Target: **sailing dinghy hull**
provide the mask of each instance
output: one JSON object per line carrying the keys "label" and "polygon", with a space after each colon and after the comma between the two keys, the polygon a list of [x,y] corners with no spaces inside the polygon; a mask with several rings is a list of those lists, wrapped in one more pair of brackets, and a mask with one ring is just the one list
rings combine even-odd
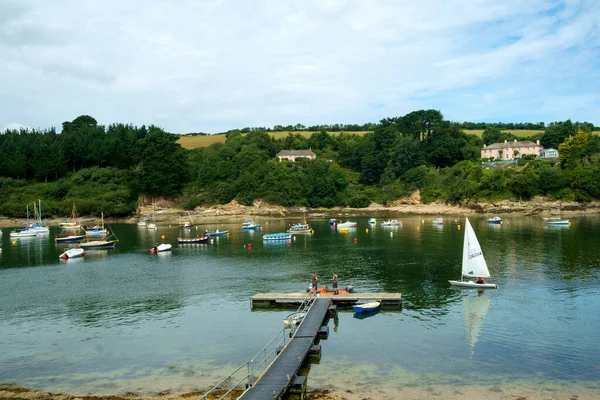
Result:
{"label": "sailing dinghy hull", "polygon": [[470,281],[459,281],[449,280],[449,283],[454,286],[465,288],[480,289],[492,289],[498,288],[496,284],[489,283],[477,284],[476,282]]}

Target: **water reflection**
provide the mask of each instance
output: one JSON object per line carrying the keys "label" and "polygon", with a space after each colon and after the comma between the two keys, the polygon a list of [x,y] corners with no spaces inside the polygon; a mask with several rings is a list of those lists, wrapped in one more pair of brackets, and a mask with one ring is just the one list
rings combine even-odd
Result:
{"label": "water reflection", "polygon": [[372,311],[364,312],[355,312],[353,316],[353,318],[358,319],[366,319],[372,317],[376,315],[380,312],[379,308],[377,309]]}

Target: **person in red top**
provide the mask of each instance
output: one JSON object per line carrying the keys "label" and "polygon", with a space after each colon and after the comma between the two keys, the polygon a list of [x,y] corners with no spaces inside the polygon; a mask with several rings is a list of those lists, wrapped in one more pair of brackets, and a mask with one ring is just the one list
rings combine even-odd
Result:
{"label": "person in red top", "polygon": [[485,280],[481,277],[477,277],[476,283],[479,284],[485,284]]}

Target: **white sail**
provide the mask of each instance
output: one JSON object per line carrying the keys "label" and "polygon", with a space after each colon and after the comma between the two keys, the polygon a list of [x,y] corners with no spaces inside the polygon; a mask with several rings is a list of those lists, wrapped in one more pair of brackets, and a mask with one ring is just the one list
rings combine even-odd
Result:
{"label": "white sail", "polygon": [[462,272],[463,276],[476,277],[491,277],[484,257],[480,246],[474,231],[467,217],[466,222],[463,249]]}
{"label": "white sail", "polygon": [[467,333],[467,342],[469,346],[471,358],[474,355],[475,347],[481,327],[483,323],[489,308],[489,300],[485,297],[479,296],[475,297],[471,296],[463,296],[462,300],[463,304],[463,310],[464,314],[465,326]]}

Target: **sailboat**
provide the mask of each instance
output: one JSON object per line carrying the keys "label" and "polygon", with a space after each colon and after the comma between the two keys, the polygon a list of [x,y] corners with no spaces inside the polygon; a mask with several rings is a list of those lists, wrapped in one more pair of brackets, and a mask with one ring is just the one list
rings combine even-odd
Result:
{"label": "sailboat", "polygon": [[33,222],[29,224],[28,229],[34,231],[38,233],[47,233],[49,232],[49,228],[48,226],[44,226],[42,222],[41,204],[41,200],[38,200],[38,207],[34,202],[34,220]]}
{"label": "sailboat", "polygon": [[[102,237],[95,239],[91,238],[79,244],[79,247],[85,249],[110,249],[114,248],[116,243],[118,240],[113,232],[110,236],[106,237]],[[109,233],[104,227],[103,212],[102,215],[102,228],[108,235]],[[114,239],[111,238],[114,237]]]}
{"label": "sailboat", "polygon": [[77,230],[80,228],[80,224],[77,220],[77,214],[75,205],[73,202],[71,217],[70,221],[59,222],[59,226],[63,229],[70,229]]}
{"label": "sailboat", "polygon": [[155,204],[155,200],[153,198],[152,203],[152,211],[151,222],[147,224],[147,229],[153,229],[153,230],[157,229],[156,222]]}
{"label": "sailboat", "polygon": [[465,277],[476,277],[487,278],[491,276],[488,269],[487,265],[480,246],[474,231],[467,217],[465,225],[465,233],[463,246],[462,271],[461,280],[450,280],[449,283],[454,286],[465,288],[483,289],[488,288],[497,288],[497,284],[487,283],[477,283],[471,280],[464,280]]}
{"label": "sailboat", "polygon": [[467,341],[470,351],[470,357],[474,356],[475,349],[475,345],[477,341],[479,333],[489,308],[489,299],[482,296],[463,296],[462,300],[465,325],[467,336]]}

